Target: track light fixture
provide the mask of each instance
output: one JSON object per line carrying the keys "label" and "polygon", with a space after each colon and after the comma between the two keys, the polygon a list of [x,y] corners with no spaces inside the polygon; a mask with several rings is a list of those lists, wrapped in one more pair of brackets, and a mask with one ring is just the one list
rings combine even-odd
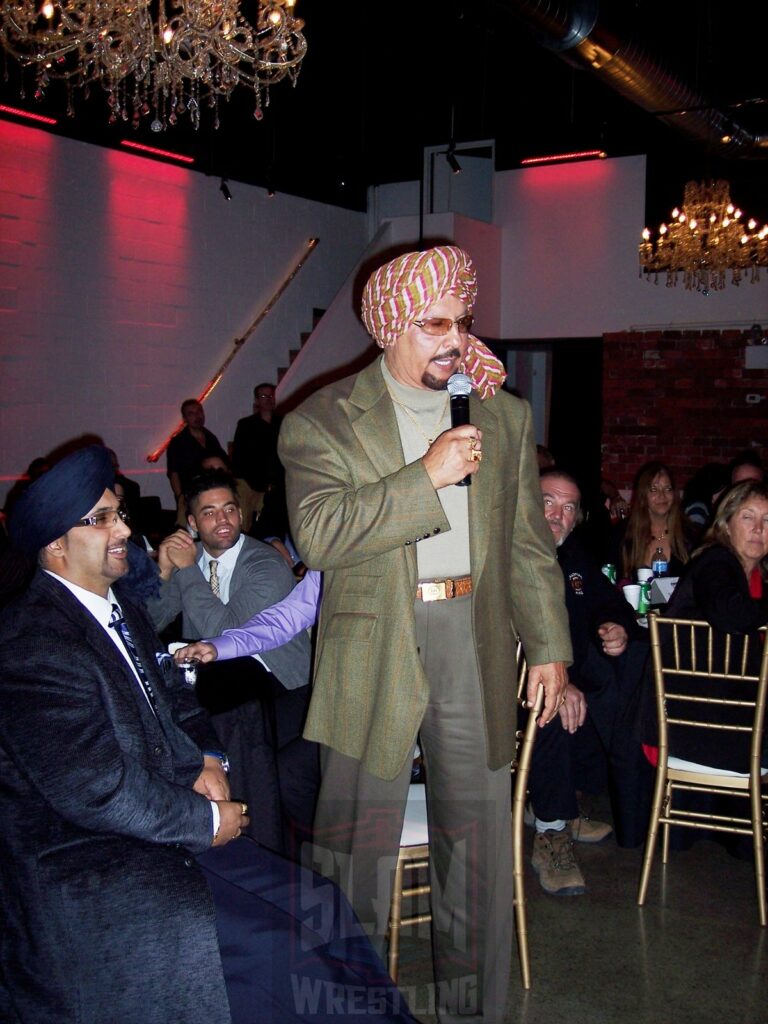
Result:
{"label": "track light fixture", "polygon": [[462,169],[457,159],[453,148],[449,148],[446,154],[446,159],[454,175],[462,173]]}
{"label": "track light fixture", "polygon": [[228,202],[232,200],[232,195],[229,189],[225,178],[221,178],[220,190],[224,198]]}

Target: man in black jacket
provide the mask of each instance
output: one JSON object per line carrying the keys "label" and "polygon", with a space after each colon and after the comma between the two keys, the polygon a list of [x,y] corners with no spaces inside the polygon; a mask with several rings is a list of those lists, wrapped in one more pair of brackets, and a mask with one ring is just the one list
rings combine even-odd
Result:
{"label": "man in black jacket", "polygon": [[282,419],[275,411],[276,391],[274,384],[263,382],[254,387],[253,415],[238,420],[234,437],[232,453],[234,475],[246,480],[251,488],[261,496],[271,487],[282,481],[282,469],[277,454],[277,440]]}
{"label": "man in black jacket", "polygon": [[559,711],[560,722],[554,722],[539,734],[534,751],[530,788],[535,828],[533,863],[544,890],[555,895],[578,895],[585,891],[584,879],[575,858],[573,843],[597,843],[611,836],[610,825],[592,820],[580,811],[577,792],[599,793],[613,763],[613,739],[621,690],[621,678],[631,638],[636,635],[635,614],[620,592],[605,577],[572,532],[581,520],[581,494],[577,481],[567,473],[552,466],[543,470],[540,476],[545,516],[552,532],[565,584],[565,594],[573,653],[565,702]]}
{"label": "man in black jacket", "polygon": [[11,520],[11,542],[40,566],[25,593],[4,611],[0,628],[0,880],[4,903],[4,939],[0,953],[0,1019],[19,1024],[104,1024],[232,1024],[358,1021],[361,1007],[380,1021],[414,1022],[336,887],[240,836],[248,821],[246,804],[230,799],[223,754],[206,716],[169,657],[159,650],[157,638],[142,609],[132,604],[120,582],[127,572],[129,526],[113,490],[114,475],[105,447],[93,446],[73,452],[27,489]]}

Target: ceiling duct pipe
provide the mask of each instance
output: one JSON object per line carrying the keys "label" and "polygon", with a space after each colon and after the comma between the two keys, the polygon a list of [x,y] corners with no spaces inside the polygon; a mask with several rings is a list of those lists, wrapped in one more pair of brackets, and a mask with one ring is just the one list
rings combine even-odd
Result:
{"label": "ceiling duct pipe", "polygon": [[732,157],[768,157],[768,136],[756,136],[735,123],[733,115],[717,109],[702,96],[661,65],[637,43],[624,38],[605,24],[598,0],[580,0],[570,3],[553,0],[500,0],[503,8],[528,25],[541,45],[557,53],[574,67],[587,70],[624,97],[660,120],[704,144],[727,137],[729,141],[722,144],[721,154]]}

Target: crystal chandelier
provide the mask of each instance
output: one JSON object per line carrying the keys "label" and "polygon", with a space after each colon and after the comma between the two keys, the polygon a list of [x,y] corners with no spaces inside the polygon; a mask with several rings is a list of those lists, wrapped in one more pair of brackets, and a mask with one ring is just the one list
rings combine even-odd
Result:
{"label": "crystal chandelier", "polygon": [[25,68],[34,70],[36,98],[40,99],[51,80],[64,80],[68,90],[68,114],[73,115],[73,91],[98,83],[107,91],[111,123],[121,119],[137,127],[142,117],[152,115],[151,129],[160,132],[186,114],[195,128],[199,127],[202,107],[213,109],[214,127],[218,127],[218,100],[228,99],[239,84],[253,89],[255,103],[254,116],[260,120],[269,101],[269,87],[287,77],[295,84],[306,49],[302,20],[294,16],[295,0],[257,0],[255,23],[249,22],[241,12],[238,0],[9,0],[0,0],[0,44]]}
{"label": "crystal chandelier", "polygon": [[670,224],[661,224],[656,242],[652,242],[650,229],[644,229],[639,249],[640,272],[658,283],[659,274],[666,274],[666,287],[675,286],[681,273],[685,289],[695,289],[707,294],[712,290],[722,290],[726,284],[726,273],[730,270],[732,283],[738,285],[742,280],[759,281],[759,268],[768,266],[768,224],[758,231],[756,221],[751,219],[744,225],[742,212],[731,201],[728,181],[718,180],[699,183],[691,181],[685,185],[682,209],[672,209]]}

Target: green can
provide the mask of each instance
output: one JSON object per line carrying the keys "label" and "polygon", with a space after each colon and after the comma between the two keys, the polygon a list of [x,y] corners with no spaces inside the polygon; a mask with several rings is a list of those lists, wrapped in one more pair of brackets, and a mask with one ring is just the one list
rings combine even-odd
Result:
{"label": "green can", "polygon": [[646,615],[650,610],[651,605],[650,598],[650,581],[645,581],[640,583],[640,596],[637,611],[637,615],[642,616]]}
{"label": "green can", "polygon": [[607,563],[602,566],[602,573],[615,585],[617,581],[617,573],[616,566],[612,563]]}

